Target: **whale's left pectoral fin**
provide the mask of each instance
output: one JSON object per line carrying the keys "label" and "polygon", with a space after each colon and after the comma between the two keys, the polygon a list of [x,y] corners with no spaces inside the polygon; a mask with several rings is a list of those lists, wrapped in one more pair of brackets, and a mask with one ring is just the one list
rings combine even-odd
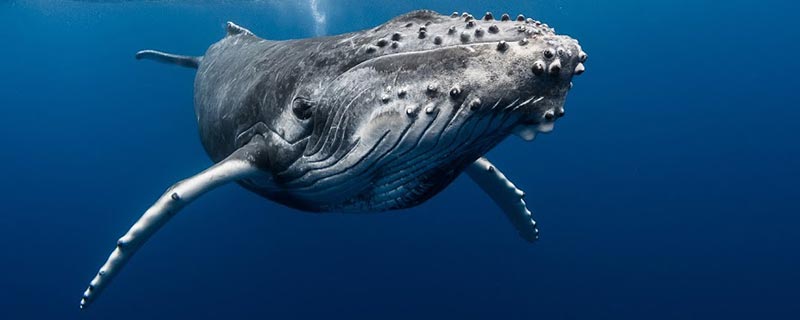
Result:
{"label": "whale's left pectoral fin", "polygon": [[516,187],[510,180],[484,157],[481,157],[473,163],[466,169],[466,173],[486,192],[501,209],[523,238],[528,241],[532,242],[538,239],[538,231],[536,223],[524,200],[524,192]]}
{"label": "whale's left pectoral fin", "polygon": [[154,50],[142,50],[136,53],[135,58],[139,60],[143,59],[152,60],[168,64],[173,64],[185,67],[194,69],[198,69],[199,65],[202,60],[203,56],[189,56],[173,54]]}
{"label": "whale's left pectoral fin", "polygon": [[234,152],[230,156],[198,174],[177,183],[171,187],[150,207],[118,242],[116,247],[95,276],[86,290],[80,303],[82,309],[97,298],[102,291],[118,273],[135,252],[161,227],[182,208],[205,193],[224,184],[263,173],[251,162],[252,156],[261,145],[251,143]]}

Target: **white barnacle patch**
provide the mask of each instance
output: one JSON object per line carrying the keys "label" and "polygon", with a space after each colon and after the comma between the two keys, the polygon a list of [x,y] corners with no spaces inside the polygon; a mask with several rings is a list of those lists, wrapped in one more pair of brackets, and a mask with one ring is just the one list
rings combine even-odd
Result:
{"label": "white barnacle patch", "polygon": [[543,123],[536,126],[536,130],[541,133],[547,133],[551,132],[554,128],[554,124],[553,122],[549,122],[547,123]]}
{"label": "white barnacle patch", "polygon": [[479,98],[475,98],[469,103],[469,107],[471,110],[475,110],[479,109],[481,105],[481,101]]}
{"label": "white barnacle patch", "polygon": [[578,64],[574,70],[574,74],[576,75],[580,75],[584,73],[585,71],[585,67],[583,63],[578,63]]}
{"label": "white barnacle patch", "polygon": [[525,141],[532,141],[535,139],[537,132],[535,126],[523,125],[519,125],[513,130],[514,134],[518,136]]}

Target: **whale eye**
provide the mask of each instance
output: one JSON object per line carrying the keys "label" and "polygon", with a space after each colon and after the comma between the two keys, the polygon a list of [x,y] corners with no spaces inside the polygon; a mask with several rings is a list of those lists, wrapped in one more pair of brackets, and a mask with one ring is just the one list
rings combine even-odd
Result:
{"label": "whale eye", "polygon": [[305,120],[309,119],[312,115],[313,103],[309,100],[305,98],[300,97],[296,97],[292,104],[292,110],[294,114],[297,118],[301,120]]}

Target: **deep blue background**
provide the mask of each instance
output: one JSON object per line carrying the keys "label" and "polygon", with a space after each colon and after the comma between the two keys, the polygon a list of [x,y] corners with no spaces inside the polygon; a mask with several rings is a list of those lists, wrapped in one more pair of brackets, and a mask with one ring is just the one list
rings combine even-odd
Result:
{"label": "deep blue background", "polygon": [[210,165],[199,143],[192,105],[193,70],[134,60],[132,54],[143,47],[197,55],[224,35],[224,21],[233,20],[267,39],[311,37],[316,29],[306,4],[282,5],[267,1],[247,4],[94,3],[42,1],[0,1],[0,309],[0,319],[218,319],[222,318],[319,319],[493,318],[498,319],[795,319],[800,312],[800,187],[798,60],[797,6],[790,1],[632,1],[393,1],[321,0],[327,35],[367,28],[412,9],[428,8],[443,12],[521,12],[542,20],[579,40],[590,56],[586,74],[577,79],[567,102],[567,114],[552,133],[527,144],[512,137],[488,155],[522,189],[542,228],[541,240],[534,246],[521,240],[489,198],[463,177],[434,199],[414,209],[374,215],[305,214],[274,204],[233,185],[214,191],[187,208],[143,248],[89,312],[78,311],[79,296],[116,241],[167,186]]}

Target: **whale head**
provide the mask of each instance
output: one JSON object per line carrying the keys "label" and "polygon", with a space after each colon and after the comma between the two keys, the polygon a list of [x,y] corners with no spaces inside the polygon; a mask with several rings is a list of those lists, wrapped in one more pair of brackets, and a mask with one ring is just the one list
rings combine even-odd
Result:
{"label": "whale head", "polygon": [[319,98],[322,104],[344,108],[349,116],[362,119],[361,130],[365,132],[371,127],[376,134],[388,127],[401,127],[408,123],[401,118],[417,119],[437,114],[441,121],[448,121],[438,134],[465,134],[460,128],[473,122],[488,122],[478,126],[482,137],[502,138],[514,132],[525,140],[532,140],[538,133],[551,131],[556,120],[565,114],[564,103],[574,76],[583,73],[587,56],[577,41],[567,36],[557,34],[547,25],[521,15],[514,17],[505,14],[497,18],[488,12],[482,17],[475,17],[466,13],[447,16],[423,10],[400,16],[377,27],[341,40],[356,48],[341,64],[341,73],[331,81]]}
{"label": "whale head", "polygon": [[[586,54],[575,39],[557,34],[546,24],[522,16],[512,17],[507,15],[475,17],[468,14],[441,15],[431,11],[416,11],[398,17],[372,29],[321,40],[307,45],[313,52],[322,80],[312,83],[308,100],[314,102],[298,109],[306,110],[311,133],[303,160],[320,164],[333,163],[348,179],[348,184],[358,185],[362,193],[352,202],[334,206],[335,210],[378,210],[407,207],[422,202],[441,190],[469,165],[510,135],[515,134],[526,140],[533,140],[538,133],[551,131],[555,121],[565,114],[564,104],[574,76],[583,73]],[[332,177],[320,182],[320,188],[342,188]],[[320,201],[316,194],[303,202]]]}

